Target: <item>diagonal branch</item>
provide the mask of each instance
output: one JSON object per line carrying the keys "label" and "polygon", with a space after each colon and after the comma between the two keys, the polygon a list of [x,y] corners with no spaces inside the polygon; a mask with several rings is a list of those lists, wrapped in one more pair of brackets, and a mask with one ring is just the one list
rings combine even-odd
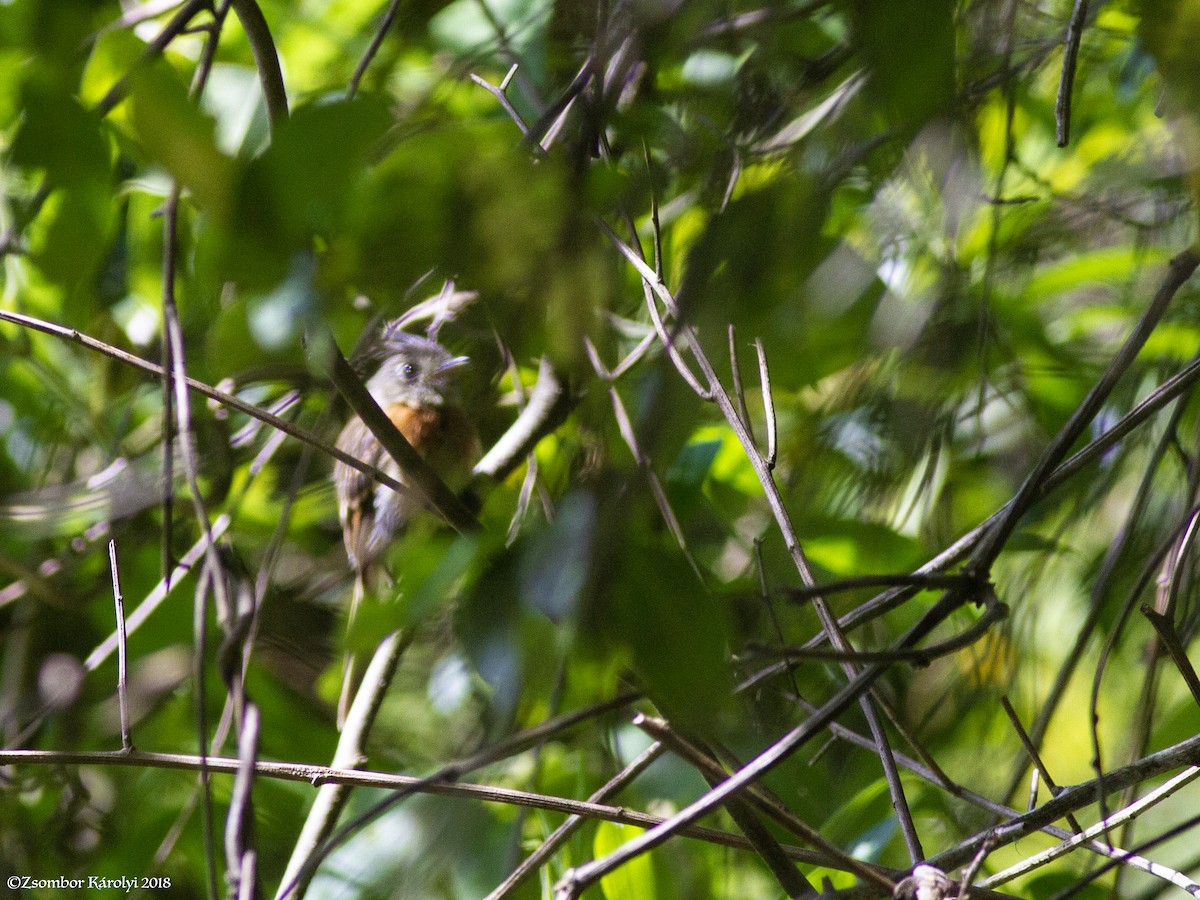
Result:
{"label": "diagonal branch", "polygon": [[435,470],[408,442],[379,406],[338,348],[330,334],[321,343],[327,354],[326,359],[317,361],[321,365],[328,361],[328,374],[339,392],[366,426],[397,463],[413,486],[445,520],[460,532],[476,531],[481,527],[474,515],[445,483]]}
{"label": "diagonal branch", "polygon": [[232,0],[232,5],[246,33],[257,66],[270,121],[273,130],[289,118],[288,100],[277,51],[267,23],[256,0]]}
{"label": "diagonal branch", "polygon": [[1107,397],[1134,360],[1165,312],[1171,300],[1200,264],[1200,253],[1188,248],[1171,261],[1163,281],[1147,309],[1106,370],[1046,449],[1016,495],[987,530],[968,561],[968,567],[979,574],[987,572],[1024,515],[1037,500],[1044,485],[1059,463],[1095,416]]}

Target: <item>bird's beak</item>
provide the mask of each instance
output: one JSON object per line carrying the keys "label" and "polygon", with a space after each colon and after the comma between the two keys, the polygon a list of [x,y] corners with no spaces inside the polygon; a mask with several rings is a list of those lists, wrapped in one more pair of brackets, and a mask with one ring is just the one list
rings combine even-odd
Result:
{"label": "bird's beak", "polygon": [[468,356],[458,356],[450,359],[441,365],[438,370],[439,374],[444,373],[451,372],[469,364],[470,360]]}

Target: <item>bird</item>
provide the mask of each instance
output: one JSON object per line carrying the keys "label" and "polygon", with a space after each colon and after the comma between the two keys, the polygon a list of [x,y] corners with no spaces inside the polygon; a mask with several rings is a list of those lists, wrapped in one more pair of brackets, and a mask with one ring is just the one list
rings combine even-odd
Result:
{"label": "bird", "polygon": [[[479,437],[461,402],[457,380],[470,357],[454,355],[436,341],[399,330],[399,320],[386,325],[375,357],[383,360],[366,384],[369,393],[407,441],[453,490],[464,486],[480,453]],[[346,627],[351,628],[364,595],[387,582],[381,558],[394,538],[428,506],[416,488],[401,494],[338,460],[332,469],[345,548],[356,578]],[[356,414],[346,423],[335,444],[341,451],[379,469],[404,485],[411,484],[400,467]],[[343,726],[357,678],[354,654],[347,654],[338,711],[338,727]]]}

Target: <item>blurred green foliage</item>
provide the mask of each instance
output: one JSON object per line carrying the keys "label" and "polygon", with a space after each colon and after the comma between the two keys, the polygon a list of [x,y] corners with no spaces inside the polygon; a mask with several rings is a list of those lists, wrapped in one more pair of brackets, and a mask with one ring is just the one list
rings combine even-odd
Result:
{"label": "blurred green foliage", "polygon": [[[1157,288],[1165,261],[1194,241],[1195,2],[1098,4],[1085,24],[1068,147],[1055,146],[1055,105],[1069,4],[869,0],[594,4],[532,0],[404,3],[354,90],[349,87],[389,5],[377,0],[262,1],[292,105],[288,119],[269,123],[250,42],[235,14],[205,9],[152,60],[147,47],[180,9],[99,0],[13,0],[0,6],[0,309],[44,318],[155,362],[163,361],[164,217],[180,190],[175,282],[189,375],[280,413],[332,442],[347,411],[305,361],[304,334],[328,327],[345,350],[449,281],[479,296],[444,322],[440,340],[473,358],[463,389],[486,448],[510,425],[548,357],[570,391],[571,414],[514,473],[480,493],[481,532],[457,536],[430,517],[414,523],[386,554],[397,581],[344,624],[350,585],[326,456],[192,393],[200,492],[262,596],[245,690],[263,712],[260,757],[325,765],[336,747],[333,713],[346,649],[366,655],[397,626],[414,634],[369,745],[371,768],[423,775],[523,729],[635,689],[639,708],[746,763],[800,722],[846,680],[837,662],[812,659],[743,687],[775,659],[770,649],[809,641],[821,626],[811,606],[782,594],[802,581],[749,456],[720,410],[687,388],[655,335],[640,280],[596,223],[636,235],[729,391],[733,334],[749,427],[764,450],[767,430],[753,341],[763,340],[778,431],[774,474],[798,540],[820,580],[912,571],[1001,508],[1104,369]],[[1059,784],[1093,777],[1088,688],[1104,641],[1114,649],[1095,701],[1106,767],[1196,732],[1195,706],[1174,669],[1145,661],[1151,628],[1127,612],[1154,594],[1139,578],[1196,506],[1197,413],[1188,392],[1032,510],[990,574],[1012,617],[973,646],[924,667],[894,665],[878,688],[896,719],[961,784],[1002,801],[1021,749],[997,704],[1004,693],[1031,724],[1090,613],[1096,625],[1041,746]],[[162,499],[164,393],[155,377],[64,339],[0,321],[0,726],[7,748],[118,749],[115,655],[82,665],[114,629],[106,543],[115,540],[128,615],[200,537],[185,483],[176,484],[170,532]],[[194,775],[148,768],[15,766],[0,781],[0,875],[169,875],[176,896],[206,892],[206,846]],[[429,795],[408,800],[340,845],[312,886],[319,896],[484,896],[564,818],[559,814]],[[129,637],[132,739],[141,750],[197,751],[195,656],[199,653],[210,733],[225,707],[216,614],[202,652],[192,634],[198,566]],[[840,742],[832,753],[812,742],[763,780],[787,805],[846,852],[899,870],[911,867],[876,754]],[[579,724],[463,779],[583,800],[649,743],[624,708]],[[780,889],[755,853],[675,839],[592,889],[609,897],[777,897]],[[1200,352],[1196,292],[1185,286],[1096,421],[1094,438]],[[254,788],[262,889],[275,892],[313,793],[307,785],[259,779]],[[987,827],[984,815],[909,775],[903,781],[929,856]],[[694,770],[668,753],[612,802],[669,816],[707,789]],[[633,827],[589,823],[515,897],[546,897],[557,876],[633,838]],[[886,648],[929,607],[926,593],[851,633],[861,649]],[[1075,883],[1087,865],[1071,856],[1012,890],[1044,897]],[[1193,560],[1184,552],[1177,623],[1186,645],[1197,631]],[[649,336],[648,348],[613,384],[593,367],[588,347],[610,371]],[[1198,860],[1182,840],[1166,846],[1161,861],[1194,874]],[[813,884],[853,885],[852,875],[802,865]],[[1120,896],[1152,896],[1154,880],[1124,873]],[[872,590],[829,594],[834,613],[851,613]],[[944,640],[979,619],[966,607],[934,636]],[[1022,857],[1009,846],[987,859],[984,875]],[[1128,523],[1128,541],[1109,573],[1102,562]],[[231,782],[213,778],[218,829]],[[519,123],[470,74],[504,90]],[[351,814],[384,795],[356,790]],[[613,397],[627,414],[637,453],[624,435]],[[587,89],[562,94],[586,64]],[[866,732],[858,706],[839,721]],[[734,830],[725,812],[704,823]]]}

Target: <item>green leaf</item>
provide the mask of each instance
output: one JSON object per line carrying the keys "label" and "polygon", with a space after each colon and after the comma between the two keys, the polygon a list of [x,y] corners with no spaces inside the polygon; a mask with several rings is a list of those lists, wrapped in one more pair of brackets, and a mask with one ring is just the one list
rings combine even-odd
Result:
{"label": "green leaf", "polygon": [[822,829],[822,833],[859,859],[874,862],[880,859],[885,849],[898,835],[894,811],[891,806],[890,796],[886,782],[883,778],[879,778],[864,787],[840,805]]}
{"label": "green leaf", "polygon": [[674,547],[669,550],[629,523],[611,602],[614,608],[609,612],[616,639],[632,651],[633,666],[655,704],[682,727],[705,734],[717,727],[730,708],[733,684],[727,656],[729,625],[727,612],[701,584]]}
{"label": "green leaf", "polygon": [[1040,268],[1028,285],[1024,296],[1029,301],[1040,302],[1069,292],[1102,285],[1118,286],[1127,282],[1132,272],[1147,264],[1160,264],[1166,261],[1168,254],[1160,249],[1149,252],[1138,246],[1127,245],[1101,248],[1090,252],[1071,254]]}
{"label": "green leaf", "polygon": [[50,186],[85,190],[111,180],[111,153],[99,117],[84,108],[76,98],[60,90],[42,71],[35,69],[23,84],[21,98],[24,116],[11,150],[13,163],[27,168],[43,170]]}
{"label": "green leaf", "polygon": [[79,93],[80,99],[91,108],[97,103],[122,79],[133,70],[146,49],[146,44],[131,31],[124,29],[109,29],[100,34],[93,45],[82,75]]}
{"label": "green leaf", "polygon": [[[359,210],[359,187],[367,177],[367,168],[393,118],[381,98],[363,95],[352,100],[334,99],[299,107],[288,120],[278,125],[271,145],[259,158],[250,163],[237,186],[232,232],[221,246],[228,275],[249,287],[267,289],[284,277],[296,251],[310,252],[316,235],[335,240]],[[399,203],[399,194],[389,197],[393,204]]]}
{"label": "green leaf", "polygon": [[177,74],[167,64],[137,68],[131,77],[130,102],[133,128],[143,150],[151,160],[165,169],[192,193],[197,205],[220,221],[228,220],[233,204],[232,190],[236,166],[232,160],[220,153],[215,144],[215,123],[189,97],[187,88]]}
{"label": "green leaf", "polygon": [[[600,882],[601,888],[607,900],[653,900],[657,896],[654,875],[654,867],[649,853],[643,853],[602,878]],[[644,829],[620,823],[601,821],[597,826],[593,844],[593,851],[596,858],[602,858],[616,851],[623,844],[644,833]]]}
{"label": "green leaf", "polygon": [[667,482],[690,488],[698,488],[706,478],[723,443],[721,439],[707,439],[695,441],[686,445],[680,452],[667,474]]}
{"label": "green leaf", "polygon": [[524,600],[555,622],[562,623],[576,615],[581,597],[589,575],[595,526],[595,506],[591,493],[575,491],[563,500],[552,523],[535,534],[521,560],[521,589]]}
{"label": "green leaf", "polygon": [[886,3],[859,0],[853,5],[856,44],[872,71],[867,90],[877,101],[893,125],[906,134],[915,131],[929,118],[948,112],[955,95],[955,51],[954,4],[949,0],[892,0]]}
{"label": "green leaf", "polygon": [[363,94],[351,100],[329,99],[298,107],[289,118],[277,128],[271,147],[257,162],[252,178],[261,177],[273,203],[279,226],[285,231],[326,232],[337,228],[350,208],[353,190],[393,120],[384,97]]}

